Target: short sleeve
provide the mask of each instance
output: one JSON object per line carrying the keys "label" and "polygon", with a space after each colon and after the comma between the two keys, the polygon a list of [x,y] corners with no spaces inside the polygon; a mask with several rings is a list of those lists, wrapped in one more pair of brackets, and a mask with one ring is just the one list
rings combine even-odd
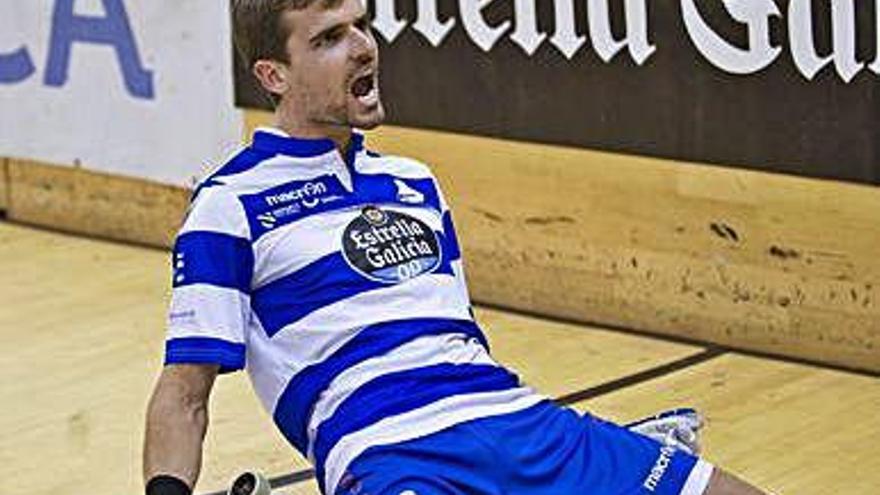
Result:
{"label": "short sleeve", "polygon": [[240,203],[235,196],[224,192],[217,186],[202,191],[191,206],[186,220],[175,242],[171,260],[173,269],[172,294],[168,319],[165,359],[165,364],[218,364],[223,372],[239,370],[245,366],[246,347],[246,333],[251,316],[250,297],[254,260],[246,218]]}
{"label": "short sleeve", "polygon": [[433,178],[435,189],[436,189],[442,217],[442,224],[444,240],[444,246],[447,251],[454,274],[466,298],[470,301],[467,285],[461,248],[459,242],[451,211],[443,193],[438,180]]}
{"label": "short sleeve", "polygon": [[443,232],[448,240],[450,251],[450,259],[453,261],[461,261],[461,250],[454,224],[451,211],[446,201],[439,184],[435,178],[435,183],[438,194],[442,218]]}

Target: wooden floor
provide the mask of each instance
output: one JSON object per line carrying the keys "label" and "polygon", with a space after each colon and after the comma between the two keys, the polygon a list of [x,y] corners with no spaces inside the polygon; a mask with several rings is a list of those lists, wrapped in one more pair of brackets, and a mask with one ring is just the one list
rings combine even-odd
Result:
{"label": "wooden floor", "polygon": [[[141,493],[140,458],[145,403],[161,362],[165,305],[168,294],[167,253],[63,235],[0,223],[0,336],[5,344],[0,363],[5,403],[0,410],[0,474],[4,494],[56,495]],[[525,380],[547,395],[561,397],[586,390],[595,396],[574,406],[621,422],[672,406],[697,405],[710,420],[705,435],[706,457],[767,489],[781,494],[874,494],[880,485],[880,380],[873,377],[728,353],[685,366],[676,364],[705,352],[703,348],[583,326],[569,325],[482,308],[477,315],[489,334],[495,357],[519,371]],[[219,381],[212,404],[212,421],[199,493],[219,491],[236,472],[255,467],[275,477],[308,467],[275,433],[267,414],[261,410],[242,372]],[[307,481],[280,489],[283,494],[317,494],[313,481]],[[596,387],[622,379],[618,387]]]}

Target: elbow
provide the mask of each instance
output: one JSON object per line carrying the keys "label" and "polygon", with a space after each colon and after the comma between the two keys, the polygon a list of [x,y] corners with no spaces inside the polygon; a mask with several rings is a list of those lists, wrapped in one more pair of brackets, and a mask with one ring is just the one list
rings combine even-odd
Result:
{"label": "elbow", "polygon": [[155,390],[148,407],[148,423],[162,423],[170,421],[196,427],[202,430],[206,429],[208,422],[208,398],[176,384],[164,384],[160,383]]}
{"label": "elbow", "polygon": [[185,396],[180,402],[177,410],[183,420],[198,427],[202,430],[206,429],[208,422],[208,406],[207,401],[187,398]]}
{"label": "elbow", "polygon": [[147,420],[148,424],[159,425],[176,429],[184,428],[188,432],[197,431],[203,436],[208,423],[208,403],[211,389],[219,368],[215,366],[169,366],[164,369],[158,380],[148,407]]}

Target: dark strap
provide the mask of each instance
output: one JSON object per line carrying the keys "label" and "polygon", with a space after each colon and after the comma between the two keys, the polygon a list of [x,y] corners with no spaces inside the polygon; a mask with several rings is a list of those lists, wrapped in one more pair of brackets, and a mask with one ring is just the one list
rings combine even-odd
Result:
{"label": "dark strap", "polygon": [[146,495],[191,495],[191,490],[185,482],[173,476],[165,475],[158,475],[150,479],[146,486],[145,491]]}

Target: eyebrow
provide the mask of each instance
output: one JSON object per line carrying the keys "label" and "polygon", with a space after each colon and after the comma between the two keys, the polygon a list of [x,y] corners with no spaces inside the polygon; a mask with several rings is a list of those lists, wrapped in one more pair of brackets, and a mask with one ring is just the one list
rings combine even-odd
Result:
{"label": "eyebrow", "polygon": [[345,23],[340,22],[332,25],[329,27],[322,30],[310,38],[310,43],[316,41],[323,36],[333,31],[344,27]]}
{"label": "eyebrow", "polygon": [[[310,38],[308,42],[313,43],[323,36],[334,31],[339,29],[345,26],[350,23],[344,22],[339,22],[322,30]],[[358,25],[358,24],[369,23],[369,15],[365,13],[358,17],[351,22],[351,24]]]}

